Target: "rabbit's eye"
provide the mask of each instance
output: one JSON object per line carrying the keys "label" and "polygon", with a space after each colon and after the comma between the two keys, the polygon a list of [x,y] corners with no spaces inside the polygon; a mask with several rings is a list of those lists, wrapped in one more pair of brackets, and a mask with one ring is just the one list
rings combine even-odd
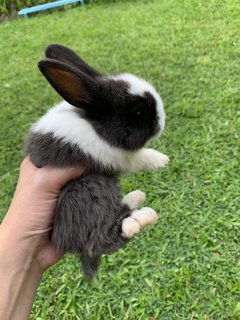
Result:
{"label": "rabbit's eye", "polygon": [[144,101],[142,102],[143,101],[139,102],[134,106],[133,111],[134,114],[139,117],[140,116],[144,116],[142,115],[146,114],[148,108],[145,102]]}
{"label": "rabbit's eye", "polygon": [[134,111],[135,116],[140,117],[144,114],[144,112],[143,108],[138,108],[135,110]]}
{"label": "rabbit's eye", "polygon": [[140,106],[139,104],[135,111],[135,113],[137,117],[141,117],[146,115],[148,111],[148,107],[145,103],[141,103]]}
{"label": "rabbit's eye", "polygon": [[137,122],[144,120],[147,116],[148,112],[148,106],[146,102],[141,98],[141,100],[133,101],[130,105],[129,103],[128,108],[125,109],[125,117],[127,120],[135,122],[137,118],[138,121]]}

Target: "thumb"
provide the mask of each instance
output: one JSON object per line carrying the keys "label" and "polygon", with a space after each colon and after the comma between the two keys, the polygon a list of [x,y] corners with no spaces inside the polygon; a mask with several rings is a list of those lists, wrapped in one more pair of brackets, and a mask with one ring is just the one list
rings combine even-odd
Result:
{"label": "thumb", "polygon": [[58,190],[59,190],[69,182],[84,174],[84,171],[86,171],[86,169],[82,167],[78,167],[58,168],[54,168],[46,167],[41,169],[47,171],[46,173],[48,176],[48,180],[50,184]]}

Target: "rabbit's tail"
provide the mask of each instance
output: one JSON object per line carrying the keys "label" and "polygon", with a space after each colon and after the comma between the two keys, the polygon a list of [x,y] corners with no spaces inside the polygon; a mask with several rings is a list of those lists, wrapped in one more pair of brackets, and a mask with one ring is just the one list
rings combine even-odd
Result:
{"label": "rabbit's tail", "polygon": [[96,275],[98,268],[100,263],[101,257],[100,255],[91,257],[86,254],[87,253],[82,253],[81,258],[82,267],[85,277],[90,280]]}

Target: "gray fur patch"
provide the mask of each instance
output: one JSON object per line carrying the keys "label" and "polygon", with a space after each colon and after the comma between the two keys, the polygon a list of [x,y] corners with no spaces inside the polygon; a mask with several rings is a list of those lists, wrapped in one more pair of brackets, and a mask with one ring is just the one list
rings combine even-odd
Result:
{"label": "gray fur patch", "polygon": [[100,259],[102,254],[108,254],[113,252],[125,245],[130,240],[122,236],[122,221],[131,214],[130,208],[126,205],[122,204],[117,184],[116,178],[95,174],[77,178],[77,179],[67,184],[61,193],[58,204],[55,211],[54,226],[52,234],[52,241],[56,249],[60,252],[69,252],[81,254],[83,269],[86,277],[92,278],[95,274],[99,265]]}
{"label": "gray fur patch", "polygon": [[80,177],[66,185],[66,187],[62,190],[56,210],[54,222],[54,228],[52,237],[54,245],[59,251],[64,252],[68,251],[78,253],[83,252],[90,256],[113,252],[127,242],[127,239],[121,236],[122,220],[130,215],[131,211],[128,206],[121,203],[121,199],[117,185],[116,178],[112,178],[96,174],[92,174],[82,177]]}

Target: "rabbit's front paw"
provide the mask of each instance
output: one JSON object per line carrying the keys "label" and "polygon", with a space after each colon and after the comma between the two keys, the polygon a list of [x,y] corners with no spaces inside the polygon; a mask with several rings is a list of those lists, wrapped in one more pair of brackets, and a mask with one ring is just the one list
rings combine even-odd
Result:
{"label": "rabbit's front paw", "polygon": [[144,165],[143,169],[149,170],[151,171],[159,169],[164,167],[168,164],[169,160],[168,156],[165,155],[153,149],[144,149],[144,154],[145,158],[144,161]]}

